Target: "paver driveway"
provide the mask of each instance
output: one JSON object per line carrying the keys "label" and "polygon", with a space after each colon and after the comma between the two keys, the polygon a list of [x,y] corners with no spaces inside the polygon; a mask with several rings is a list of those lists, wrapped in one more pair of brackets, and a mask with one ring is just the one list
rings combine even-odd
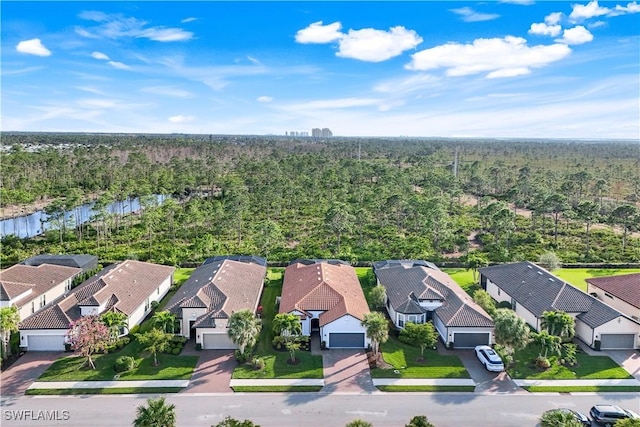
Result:
{"label": "paver driveway", "polygon": [[474,350],[460,350],[455,350],[455,354],[459,356],[463,364],[476,384],[475,392],[494,393],[526,393],[526,391],[515,384],[506,372],[488,372],[477,358]]}
{"label": "paver driveway", "polygon": [[190,381],[189,386],[184,389],[183,392],[194,393],[216,393],[233,392],[229,385],[231,380],[232,374],[237,364],[232,350],[202,350],[197,353],[199,360]]}
{"label": "paver driveway", "polygon": [[321,392],[351,392],[372,393],[378,390],[373,384],[367,359],[366,353],[364,349],[355,349],[351,350],[343,349],[322,350],[324,377],[325,384]]}
{"label": "paver driveway", "polygon": [[2,372],[0,386],[0,394],[4,397],[23,395],[29,385],[33,382],[57,359],[66,355],[64,352],[27,352],[16,360],[8,369]]}

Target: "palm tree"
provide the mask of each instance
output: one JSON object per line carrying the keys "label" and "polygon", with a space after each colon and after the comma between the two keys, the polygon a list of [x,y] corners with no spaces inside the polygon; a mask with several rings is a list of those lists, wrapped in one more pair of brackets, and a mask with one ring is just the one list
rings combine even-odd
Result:
{"label": "palm tree", "polygon": [[107,311],[101,315],[100,319],[109,329],[110,333],[110,337],[112,342],[117,340],[120,333],[121,328],[127,326],[127,316],[123,313],[119,311]]}
{"label": "palm tree", "polygon": [[530,329],[526,322],[513,311],[509,309],[504,308],[497,309],[493,318],[495,329],[495,337],[496,343],[504,346],[507,353],[510,358],[514,351],[524,348],[530,342]]}
{"label": "palm tree", "polygon": [[571,340],[575,334],[575,321],[573,317],[564,311],[546,311],[542,313],[541,328],[547,331],[551,335],[559,337],[564,341]]}
{"label": "palm tree", "polygon": [[417,415],[419,416],[414,416],[410,421],[405,427],[435,427],[428,419],[426,416],[422,415]]}
{"label": "palm tree", "polygon": [[167,404],[164,397],[156,399],[149,398],[146,405],[137,406],[137,416],[133,423],[134,427],[176,427],[176,413],[174,404]]}
{"label": "palm tree", "polygon": [[367,335],[371,341],[372,348],[375,355],[378,355],[379,345],[387,341],[388,339],[388,324],[387,320],[383,314],[379,312],[370,312],[365,315],[361,323],[362,326],[365,327]]}
{"label": "palm tree", "polygon": [[555,409],[544,412],[540,420],[540,427],[581,427],[582,425],[576,418],[574,414],[566,410]]}
{"label": "palm tree", "polygon": [[153,354],[154,361],[153,365],[158,367],[157,353],[160,352],[165,351],[168,346],[172,336],[161,330],[154,328],[142,334],[136,334],[138,340],[142,346],[143,350]]}
{"label": "palm tree", "polygon": [[233,342],[238,346],[238,351],[240,356],[244,355],[247,348],[251,348],[255,345],[261,329],[261,321],[254,313],[247,309],[240,310],[232,314],[229,320],[228,333]]}
{"label": "palm tree", "polygon": [[357,419],[347,423],[345,427],[373,427],[373,424],[367,421],[361,419]]}
{"label": "palm tree", "polygon": [[273,332],[278,335],[284,336],[286,340],[293,336],[302,335],[302,326],[299,318],[297,315],[290,313],[280,313],[275,316],[272,322]]}
{"label": "palm tree", "polygon": [[174,333],[175,329],[175,324],[176,316],[169,311],[165,310],[166,311],[160,311],[155,313],[152,318],[153,323],[154,327],[158,327],[164,332],[170,333]]}

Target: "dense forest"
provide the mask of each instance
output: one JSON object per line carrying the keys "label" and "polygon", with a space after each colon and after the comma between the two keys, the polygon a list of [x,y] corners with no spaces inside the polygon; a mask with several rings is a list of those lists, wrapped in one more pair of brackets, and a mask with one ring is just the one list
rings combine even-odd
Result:
{"label": "dense forest", "polygon": [[[637,142],[517,140],[338,138],[320,140],[266,136],[2,133],[0,203],[2,207],[46,201],[46,211],[59,228],[34,239],[3,238],[0,262],[3,268],[36,253],[92,253],[107,261],[131,258],[169,264],[196,263],[211,255],[238,253],[264,255],[271,262],[285,262],[298,258],[339,258],[358,263],[393,258],[468,261],[469,254],[487,261],[537,260],[544,252],[555,252],[562,262],[640,262],[640,146]],[[93,198],[99,211],[91,223],[80,226],[61,220],[63,211],[69,211]],[[125,200],[140,196],[144,208],[132,215],[122,216],[99,209],[115,200]],[[173,195],[158,207],[154,194]]]}

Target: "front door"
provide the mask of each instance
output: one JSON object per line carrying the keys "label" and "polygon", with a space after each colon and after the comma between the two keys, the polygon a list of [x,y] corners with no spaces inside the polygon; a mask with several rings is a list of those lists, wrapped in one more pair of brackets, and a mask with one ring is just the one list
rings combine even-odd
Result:
{"label": "front door", "polygon": [[190,339],[195,339],[196,337],[196,329],[192,326],[195,324],[195,320],[193,321],[189,321],[189,335]]}

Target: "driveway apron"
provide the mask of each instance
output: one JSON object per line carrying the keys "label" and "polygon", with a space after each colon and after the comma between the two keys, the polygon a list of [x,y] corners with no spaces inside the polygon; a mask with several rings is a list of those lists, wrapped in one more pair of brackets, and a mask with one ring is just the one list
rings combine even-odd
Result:
{"label": "driveway apron", "polygon": [[28,352],[21,356],[6,370],[1,373],[0,390],[0,396],[5,397],[23,395],[28,387],[32,383],[56,360],[66,355],[64,352]]}
{"label": "driveway apron", "polygon": [[326,393],[341,392],[349,392],[372,393],[378,390],[373,384],[367,359],[366,352],[362,349],[333,349],[322,351],[325,387],[321,391]]}
{"label": "driveway apron", "polygon": [[506,372],[489,372],[476,357],[474,350],[454,350],[460,359],[472,378],[476,383],[475,392],[482,393],[527,393],[525,390],[515,384]]}
{"label": "driveway apron", "polygon": [[613,359],[614,361],[620,365],[635,378],[640,381],[640,350],[635,350],[632,349],[628,350],[608,350],[603,352]]}
{"label": "driveway apron", "polygon": [[233,371],[237,365],[233,350],[203,350],[198,352],[199,359],[189,384],[182,392],[195,393],[231,393],[234,391],[229,387]]}

